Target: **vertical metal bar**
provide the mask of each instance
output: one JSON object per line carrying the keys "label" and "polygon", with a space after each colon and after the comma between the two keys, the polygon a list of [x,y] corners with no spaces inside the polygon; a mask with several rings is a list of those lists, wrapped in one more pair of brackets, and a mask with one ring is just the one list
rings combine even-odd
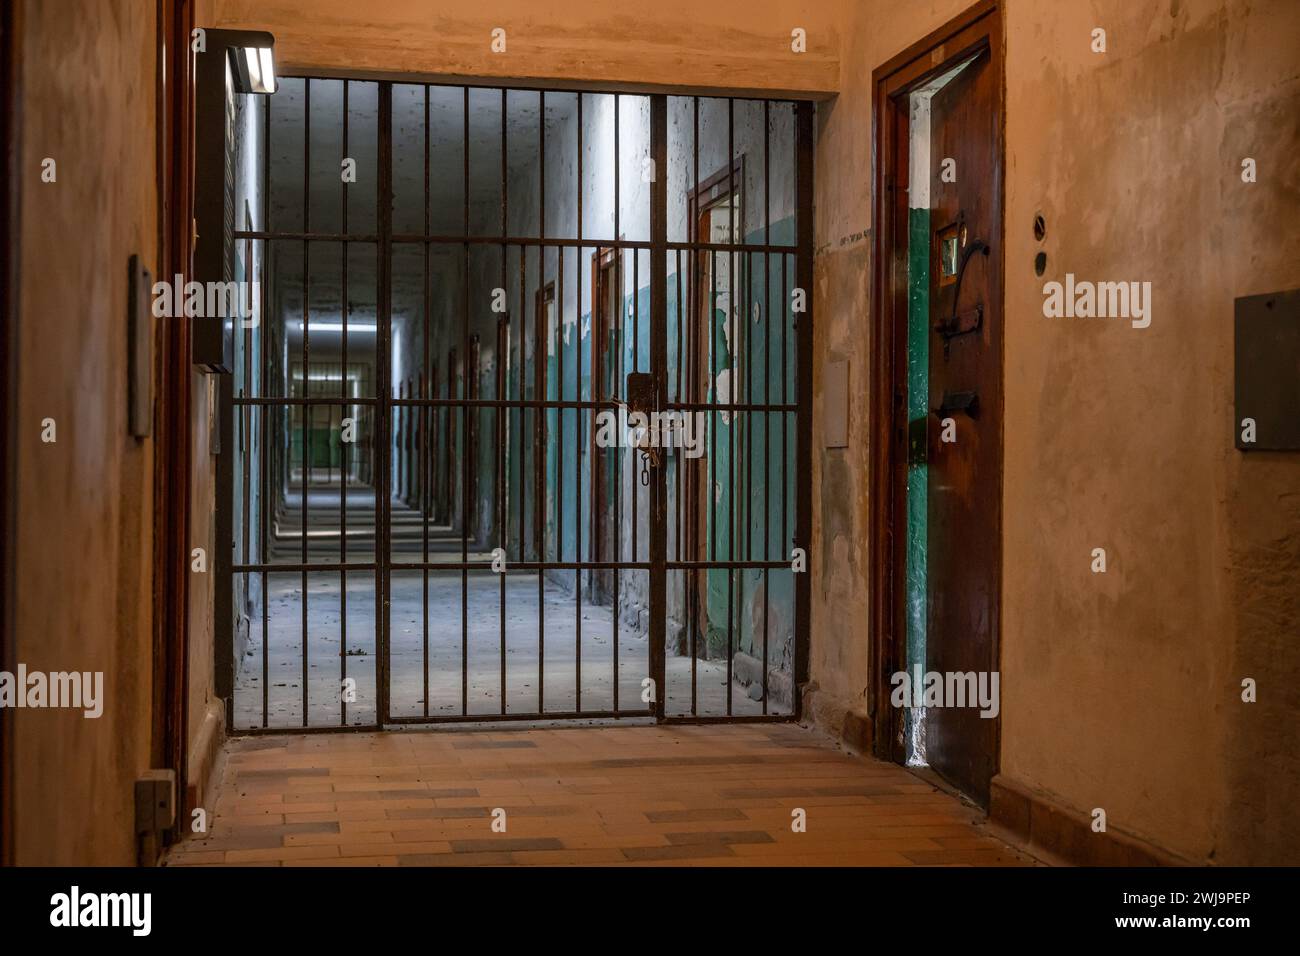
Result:
{"label": "vertical metal bar", "polygon": [[[735,326],[734,315],[736,299],[736,259],[734,249],[735,244],[737,199],[734,182],[734,99],[728,97],[728,129],[727,170],[729,196],[728,201],[728,251],[724,254],[729,257],[728,294],[727,303],[729,315],[724,316],[724,330],[729,319]],[[734,406],[738,380],[735,374],[735,356],[737,352],[733,341],[729,350],[732,367],[729,371],[729,402],[732,406],[731,419],[728,425],[728,488],[729,494],[727,560],[732,563],[735,559],[735,528],[737,508],[737,499],[735,483],[735,434],[738,428]],[[731,716],[733,705],[733,587],[735,572],[734,566],[727,569],[727,715]]]}
{"label": "vertical metal bar", "polygon": [[381,725],[387,722],[390,712],[391,634],[391,504],[392,402],[391,363],[392,205],[392,83],[380,82],[378,89],[378,155],[377,222],[379,235],[377,289],[377,363],[375,416],[376,422],[376,445],[384,450],[378,454],[378,479],[375,483],[375,517],[377,606],[376,637],[381,652],[376,655],[376,721]]}
{"label": "vertical metal bar", "polygon": [[[521,559],[526,560],[529,552],[526,546],[526,535],[527,529],[525,518],[528,507],[530,482],[526,482],[528,444],[525,440],[524,433],[530,418],[530,411],[522,404],[528,398],[527,367],[527,307],[526,284],[527,246],[522,244],[519,248],[519,368],[518,395],[521,403],[519,408],[518,449],[518,495],[520,504],[519,517],[519,549]],[[506,714],[506,686],[503,668],[501,709]],[[533,502],[534,511],[537,505]]]}
{"label": "vertical metal bar", "polygon": [[[534,419],[536,470],[535,526],[537,530],[539,568],[538,573],[538,714],[544,711],[545,611],[544,591],[546,551],[545,532],[545,517],[549,507],[545,486],[546,456],[549,413],[545,404],[549,395],[547,368],[549,327],[545,299],[547,254],[545,244],[538,247],[538,277],[541,296],[537,303],[534,319],[536,336],[535,359],[539,403]],[[538,161],[539,203],[539,238],[545,240],[545,91],[539,91],[539,138]]]}
{"label": "vertical metal bar", "polygon": [[[633,311],[632,334],[633,346],[632,373],[639,372],[639,250],[633,248],[631,255],[633,262],[633,276],[632,299]],[[630,528],[631,534],[630,556],[632,561],[639,560],[638,538],[639,486],[637,471],[637,457],[634,451],[632,459],[633,466],[630,474],[631,502]]]}
{"label": "vertical metal bar", "polygon": [[[555,336],[555,352],[557,359],[557,377],[556,398],[560,404],[555,413],[557,429],[557,440],[555,446],[555,508],[556,514],[554,548],[556,562],[564,562],[564,457],[562,451],[565,441],[565,411],[562,404],[565,398],[565,378],[564,374],[565,356],[562,337],[564,300],[565,247],[560,245],[557,249],[556,289],[553,308],[554,326],[548,318],[548,349],[551,336]],[[548,422],[552,414],[547,411]]]}
{"label": "vertical metal bar", "polygon": [[[667,329],[666,306],[667,278],[667,197],[666,178],[667,156],[667,97],[661,93],[651,97],[650,136],[654,177],[651,183],[650,234],[650,368],[654,378],[654,409],[662,409],[667,391]],[[667,493],[666,466],[653,468],[650,498],[649,662],[649,667],[655,690],[652,706],[657,720],[663,720],[666,694],[666,579],[667,536],[666,503]]]}
{"label": "vertical metal bar", "polygon": [[260,559],[264,566],[261,572],[262,628],[262,728],[268,727],[269,705],[269,603],[268,576],[265,566],[269,561],[267,542],[267,493],[269,489],[269,464],[267,456],[267,446],[271,445],[266,439],[270,415],[271,405],[262,405],[262,427],[261,431],[262,445],[260,458],[262,491],[260,503],[261,540]]}
{"label": "vertical metal bar", "polygon": [[[540,90],[539,95],[539,148],[538,152],[539,160],[539,239],[546,239],[546,200],[545,185],[546,181],[545,166],[545,90]],[[544,268],[538,270],[541,274],[541,285],[545,286]]]}
{"label": "vertical metal bar", "polygon": [[620,94],[613,94],[614,102],[614,222],[614,240],[621,240],[620,225],[621,203],[620,199],[621,169],[619,164],[620,160]]}
{"label": "vertical metal bar", "polygon": [[[682,390],[682,368],[685,362],[683,347],[682,275],[683,263],[682,250],[678,249],[675,253],[675,298],[676,320],[676,379],[675,396],[678,402],[687,402]],[[682,489],[682,475],[684,464],[684,454],[680,440],[683,436],[680,432],[675,438],[674,474],[675,478],[675,505],[674,509],[675,533],[675,560],[682,561],[683,508]],[[684,415],[694,415],[693,411],[687,410]],[[676,424],[685,425],[685,419]]]}
{"label": "vertical metal bar", "polygon": [[[576,173],[577,181],[577,230],[576,237],[579,241],[579,262],[578,283],[581,287],[581,241],[584,237],[583,228],[583,150],[582,146],[583,128],[583,92],[577,92],[577,105],[576,122],[578,135]],[[581,316],[579,313],[578,318],[580,323]]]}
{"label": "vertical metal bar", "polygon": [[527,546],[527,533],[530,529],[526,526],[525,515],[529,508],[529,490],[531,483],[525,480],[528,461],[528,444],[523,436],[530,418],[532,412],[521,403],[528,400],[529,388],[527,377],[527,315],[526,272],[527,246],[522,244],[519,248],[519,342],[518,349],[519,361],[518,396],[521,401],[519,421],[519,460],[518,477],[520,508],[519,523],[520,553],[521,559],[526,560],[529,555],[535,552],[535,538],[532,542],[532,551]]}
{"label": "vertical metal bar", "polygon": [[547,380],[545,330],[546,303],[544,290],[545,276],[546,248],[540,245],[537,250],[539,284],[543,284],[534,297],[534,350],[533,391],[536,404],[532,416],[533,478],[533,534],[539,567],[537,575],[538,593],[538,712],[542,710],[544,665],[544,613],[543,609],[544,565],[546,560],[545,515],[547,508],[545,481],[546,410]]}
{"label": "vertical metal bar", "polygon": [[[789,403],[788,389],[789,370],[788,357],[788,327],[791,317],[788,283],[788,253],[781,255],[781,301],[779,309],[781,332],[781,399],[783,406]],[[788,535],[788,450],[789,412],[782,410],[781,415],[782,442],[781,457],[782,491],[781,524],[781,542],[783,550],[791,547],[791,540]]]}
{"label": "vertical metal bar", "polygon": [[[308,677],[309,636],[308,623],[308,575],[306,569],[308,558],[308,535],[310,463],[311,453],[310,446],[312,403],[310,389],[309,318],[310,304],[310,243],[304,239],[303,246],[304,268],[303,291],[303,356],[302,383],[304,403],[303,408],[302,470],[301,559],[304,568],[301,575],[302,661],[302,725],[307,727],[309,702]],[[304,142],[303,179],[304,233],[310,234],[310,101],[311,79],[304,81]]]}
{"label": "vertical metal bar", "polygon": [[[582,397],[581,379],[582,299],[582,246],[575,248],[575,313],[574,336],[575,360],[574,385],[575,399],[581,403]],[[581,671],[582,647],[582,571],[579,567],[575,572],[575,712],[581,713],[582,676]],[[582,506],[580,457],[575,456],[574,487],[575,562],[582,563]],[[579,449],[583,448],[582,433],[585,417],[581,407],[575,407],[575,444]],[[581,118],[578,127],[579,143],[579,170],[581,167]],[[579,210],[581,206],[581,178],[579,174]],[[578,93],[580,118],[582,93]],[[581,235],[581,215],[579,211],[579,237]]]}
{"label": "vertical metal bar", "polygon": [[[763,404],[771,404],[771,319],[770,252],[766,250],[763,254],[763,277],[762,315],[764,363]],[[762,560],[771,560],[770,521],[771,448],[770,433],[770,411],[763,411],[763,468],[764,512]],[[764,100],[763,106],[764,220],[764,244],[770,247],[770,101]],[[770,577],[769,568],[763,571],[764,585],[762,679],[762,711],[765,716],[768,712],[769,702],[768,670],[769,666],[769,609]]]}
{"label": "vertical metal bar", "polygon": [[[576,248],[575,278],[576,304],[574,343],[575,341],[575,398],[582,400],[581,376],[582,338],[582,266],[584,249],[581,243],[584,235],[583,218],[583,131],[584,127],[583,108],[584,94],[580,91],[576,93],[577,103],[576,119],[577,137],[576,186],[577,206],[576,236],[580,244]],[[582,596],[583,572],[580,568],[575,571],[575,711],[581,714],[582,676],[581,672],[582,628]],[[575,459],[575,560],[580,563],[583,559],[582,540],[582,508],[580,459]],[[594,460],[590,448],[582,443],[582,434],[586,416],[581,408],[575,408],[575,439],[579,447],[588,447],[588,455]],[[595,305],[593,301],[591,331],[592,352],[594,361],[596,330]],[[594,376],[588,394],[594,397]]]}
{"label": "vertical metal bar", "polygon": [[[692,271],[690,287],[692,299],[689,318],[691,334],[687,338],[695,343],[691,356],[688,377],[692,382],[698,382],[699,342],[702,334],[701,321],[705,310],[699,306],[702,293],[698,264],[701,259],[700,251],[692,248],[690,266]],[[689,584],[688,621],[691,645],[691,715],[698,716],[697,676],[698,658],[697,652],[699,596],[701,572],[693,570],[686,572]],[[689,233],[694,243],[700,243],[699,229],[700,211],[699,141],[700,135],[699,110],[699,96],[693,99],[693,196],[696,200],[690,207]],[[691,500],[689,510],[691,545],[688,553],[692,559],[703,553],[698,541],[699,479],[701,470],[706,474],[712,466],[712,455],[706,468],[693,467],[688,491]],[[712,436],[715,423],[711,415],[708,430]],[[700,389],[691,388],[692,401],[696,401],[695,393]]]}
{"label": "vertical metal bar", "polygon": [[[420,465],[421,481],[420,504],[422,543],[422,613],[423,711],[426,718],[430,713],[429,652],[429,510],[427,503],[431,481],[429,438],[429,420],[433,412],[431,404],[420,407]],[[430,245],[426,240],[422,245],[422,314],[423,362],[420,380],[420,397],[427,402],[431,397],[431,335],[430,322],[431,302]],[[431,234],[430,143],[430,88],[426,83],[423,87],[423,229],[425,238]]]}
{"label": "vertical metal bar", "polygon": [[[349,246],[346,240],[341,243],[341,286],[340,305],[341,327],[341,366],[340,379],[341,397],[346,399],[348,390],[348,262]],[[347,481],[348,443],[340,440],[340,564],[347,565]],[[347,571],[340,570],[340,688],[345,687],[347,678]],[[342,153],[345,158],[348,154],[349,128],[349,80],[343,81],[342,118]],[[341,224],[343,236],[348,234],[348,209],[347,182],[340,177]],[[347,707],[346,694],[340,691],[340,724],[345,725],[347,721]],[[347,405],[342,405],[342,417],[347,417]]]}
{"label": "vertical metal bar", "polygon": [[[613,673],[613,711],[619,711],[619,602],[620,582],[619,565],[622,561],[622,526],[621,489],[625,455],[621,439],[616,444],[616,478],[614,484],[615,539],[612,625],[613,635],[612,659]],[[619,398],[626,399],[622,367],[623,347],[623,307],[622,249],[615,249],[615,299],[617,306],[615,320],[616,366],[615,393]],[[620,182],[621,178],[620,157],[620,94],[614,94],[614,235],[616,240],[621,239],[620,226]]]}
{"label": "vertical metal bar", "polygon": [[[742,403],[750,404],[754,402],[753,374],[754,360],[754,339],[749,330],[753,301],[754,253],[743,253],[741,257],[742,286],[744,293],[744,308],[737,323],[737,339],[743,342],[743,355],[745,387]],[[753,411],[744,411],[744,439],[743,446],[744,464],[745,506],[742,520],[743,548],[746,561],[753,560],[752,482],[753,478]]]}
{"label": "vertical metal bar", "polygon": [[[686,468],[685,450],[681,440],[685,432],[679,431],[674,441],[674,469],[675,495],[674,499],[675,543],[674,547],[676,560],[681,561],[683,554],[683,537],[687,523],[685,502],[683,498],[683,473]],[[675,251],[675,299],[677,334],[677,348],[676,352],[677,372],[676,396],[678,401],[684,403],[689,400],[682,390],[682,370],[686,360],[684,345],[682,286],[682,272],[684,265],[682,250]],[[690,617],[689,586],[681,590],[684,607],[686,627],[690,629]],[[682,583],[689,585],[689,571],[682,571]],[[694,416],[695,412],[689,409],[683,412],[684,416]],[[687,426],[687,421],[685,417],[676,425]],[[663,641],[667,642],[666,623]],[[690,426],[695,437],[693,420]],[[689,253],[685,259],[689,260],[693,253]],[[667,694],[666,675],[664,693]]]}
{"label": "vertical metal bar", "polygon": [[706,390],[710,397],[710,414],[711,418],[710,439],[711,444],[710,455],[708,492],[710,519],[707,528],[709,560],[717,562],[717,523],[716,495],[711,491],[718,479],[716,462],[718,417],[717,363],[718,357],[716,318],[717,288],[717,252],[711,249],[708,254],[710,263],[709,278],[709,294],[703,310],[707,319],[708,348],[710,372]]}
{"label": "vertical metal bar", "polygon": [[508,218],[508,164],[507,149],[508,127],[508,91],[503,87],[500,91],[501,96],[500,111],[501,132],[500,145],[500,209],[501,231],[503,239],[509,235]]}
{"label": "vertical metal bar", "polygon": [[[506,451],[508,406],[501,404],[496,411],[496,472],[497,544],[504,554],[507,547],[507,513],[506,498],[507,488],[506,465]],[[496,393],[498,400],[505,401],[507,397],[508,381],[507,363],[509,351],[510,326],[507,317],[498,319]],[[501,698],[505,700],[506,676],[506,575],[499,574],[499,655]],[[507,256],[507,247],[503,244],[501,248],[501,280],[503,290],[506,284]]]}
{"label": "vertical metal bar", "polygon": [[[506,625],[507,584],[506,575],[502,572],[499,583],[499,680],[501,713],[505,715],[507,708],[507,648]],[[503,239],[508,233],[508,172],[507,168],[508,104],[507,90],[502,89],[501,112],[501,225]],[[508,246],[503,242],[501,249],[501,286],[503,293],[507,285],[508,257]],[[520,559],[523,559],[522,534],[522,513],[521,509]],[[506,332],[506,348],[508,353],[511,332],[508,326]],[[519,314],[521,344],[523,315],[522,308]],[[508,374],[502,378],[508,390]],[[520,429],[523,422],[521,405],[520,418]],[[508,476],[505,483],[508,489]],[[503,408],[502,413],[509,414]]]}
{"label": "vertical metal bar", "polygon": [[[583,218],[584,167],[583,162],[583,106],[584,94],[580,91],[576,93],[577,102],[576,119],[577,138],[576,185],[576,236],[578,240],[575,276],[576,302],[575,327],[575,396],[580,402],[582,398],[581,380],[582,328],[582,265],[584,249],[581,244],[584,235]],[[580,713],[582,685],[581,668],[581,636],[583,572],[580,568],[575,571],[575,711]],[[580,459],[575,459],[575,536],[576,542],[575,561],[582,562],[582,511]],[[575,408],[575,440],[582,449],[582,434],[586,418],[582,408]],[[593,302],[592,349],[594,356],[595,326],[595,308]]]}
{"label": "vertical metal bar", "polygon": [[554,322],[553,328],[548,323],[548,349],[551,335],[555,335],[555,347],[557,359],[557,379],[556,398],[561,404],[556,411],[558,433],[556,447],[557,451],[555,465],[556,514],[555,531],[555,557],[558,562],[564,561],[564,545],[563,536],[564,520],[563,467],[564,457],[560,450],[564,442],[565,411],[562,405],[565,399],[565,377],[564,372],[565,360],[562,331],[564,326],[563,317],[564,301],[565,247],[561,246],[557,248],[557,279],[553,310]]}
{"label": "vertical metal bar", "polygon": [[[265,565],[270,562],[268,504],[270,497],[270,451],[280,443],[269,441],[270,404],[261,407],[261,423],[258,448],[260,471],[259,518],[259,560],[264,565],[261,576],[262,626],[262,728],[268,727],[269,709],[269,581]],[[271,242],[262,240],[262,273],[259,324],[260,353],[262,366],[257,394],[261,397],[269,397],[270,367],[268,304]],[[256,97],[263,105],[263,147],[261,177],[261,228],[270,233],[269,211],[271,96]]]}
{"label": "vertical metal bar", "polygon": [[[796,341],[797,363],[797,440],[796,538],[798,547],[810,551],[812,514],[811,491],[811,420],[813,397],[812,348],[813,280],[813,104],[805,101],[796,105],[797,233],[797,280],[805,295],[805,310],[798,320]],[[794,688],[796,717],[801,715],[803,684],[807,681],[810,628],[811,591],[810,573],[806,571],[796,576],[796,642]]]}
{"label": "vertical metal bar", "polygon": [[[251,500],[252,482],[249,460],[254,444],[251,432],[253,412],[250,406],[245,405],[240,410],[240,441],[239,452],[242,476],[242,542],[243,564],[249,564],[251,550]],[[252,396],[254,333],[250,324],[245,323],[243,341],[243,380],[240,398]],[[255,240],[250,239],[245,242],[246,267],[245,272],[246,281],[253,281],[255,277]],[[246,302],[251,318],[252,304],[241,292],[240,301]],[[253,229],[252,217],[245,215],[247,228]],[[250,577],[245,576],[244,594],[247,595]]]}
{"label": "vertical metal bar", "polygon": [[[470,189],[470,156],[469,87],[464,87],[463,134],[463,156],[465,240],[463,244],[462,326],[461,347],[457,352],[463,364],[468,362],[468,324],[470,288],[469,199]],[[460,489],[462,502],[460,528],[462,563],[461,575],[462,673],[462,714],[468,714],[468,571],[464,564],[467,559],[467,462],[462,460]],[[461,419],[459,436],[463,446],[467,444],[465,440],[467,423],[464,387],[463,383],[459,388]],[[449,371],[449,395],[457,371],[453,366]],[[503,160],[503,204],[505,200],[504,181],[504,139],[502,149]],[[504,123],[504,89],[502,93],[503,125]],[[449,408],[449,414],[454,415],[455,411]],[[503,205],[503,227],[505,213]],[[451,481],[450,470],[447,481]]]}

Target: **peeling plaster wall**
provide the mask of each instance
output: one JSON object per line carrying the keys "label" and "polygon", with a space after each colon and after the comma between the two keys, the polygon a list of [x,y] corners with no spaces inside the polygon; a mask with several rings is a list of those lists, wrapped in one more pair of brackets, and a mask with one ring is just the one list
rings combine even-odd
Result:
{"label": "peeling plaster wall", "polygon": [[[30,865],[131,865],[135,863],[133,779],[150,765],[152,633],[151,584],[153,442],[128,436],[126,310],[129,255],[136,253],[157,273],[157,219],[155,161],[155,22],[153,5],[42,0],[20,4],[22,146],[20,374],[17,399],[16,660],[37,671],[103,671],[104,715],[88,720],[78,710],[22,709],[11,712],[15,721],[14,794],[15,863]],[[57,421],[57,443],[41,443],[41,420],[48,417]],[[40,182],[44,157],[57,160],[57,183]]]}
{"label": "peeling plaster wall", "polygon": [[[1287,40],[1300,27],[1300,9],[1287,2],[1153,0],[1066,5],[1007,0],[1005,471],[1001,773],[1076,810],[1105,807],[1111,827],[1191,859],[1241,863],[1295,862],[1300,854],[1300,827],[1291,808],[1300,797],[1299,730],[1300,456],[1241,453],[1232,448],[1232,298],[1300,285],[1300,176],[1294,159],[1300,106],[1300,68]],[[902,19],[891,2],[864,3],[844,32],[842,93],[818,111],[816,363],[841,355],[853,361],[853,394],[865,395],[870,193],[871,69],[967,7],[967,3],[911,3]],[[834,729],[867,705],[869,635],[867,631],[867,406],[855,407],[849,448],[814,453],[814,713]],[[1152,281],[1155,317],[1145,331],[1122,323],[1043,319],[1041,284],[1069,271],[1081,279]],[[1047,275],[1034,277],[1032,219],[1041,210],[1047,221]],[[1110,569],[1103,578],[1088,571],[1091,548],[1106,547]],[[1240,679],[1259,681],[1260,703],[1240,703]],[[1242,184],[1240,161],[1257,158],[1260,182]],[[1090,30],[1107,29],[1108,53],[1091,53]]]}

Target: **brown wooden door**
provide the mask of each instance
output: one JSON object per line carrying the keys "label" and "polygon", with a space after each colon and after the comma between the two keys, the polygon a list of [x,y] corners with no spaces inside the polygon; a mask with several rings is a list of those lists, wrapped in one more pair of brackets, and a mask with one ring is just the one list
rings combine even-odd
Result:
{"label": "brown wooden door", "polygon": [[[990,688],[990,673],[996,670],[1000,578],[1001,398],[1000,184],[997,131],[998,75],[986,50],[934,95],[931,102],[931,293],[929,351],[928,528],[927,671],[982,674]],[[981,717],[979,706],[954,707],[948,706],[927,709],[926,747],[928,762],[940,774],[982,804],[987,804],[990,779],[996,771],[998,719]]]}

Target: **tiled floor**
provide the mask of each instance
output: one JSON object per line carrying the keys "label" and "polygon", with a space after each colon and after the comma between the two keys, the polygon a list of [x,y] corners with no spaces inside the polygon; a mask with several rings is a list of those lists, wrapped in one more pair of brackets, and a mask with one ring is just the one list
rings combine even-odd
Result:
{"label": "tiled floor", "polygon": [[[987,834],[978,812],[896,766],[845,754],[811,730],[784,724],[720,726],[626,726],[351,733],[241,738],[228,742],[222,781],[207,835],[189,838],[170,854],[168,865],[510,865],[514,864],[895,865],[1026,865],[1034,862]],[[792,832],[793,813],[806,814],[806,832]],[[504,818],[506,832],[494,832],[493,822]]]}

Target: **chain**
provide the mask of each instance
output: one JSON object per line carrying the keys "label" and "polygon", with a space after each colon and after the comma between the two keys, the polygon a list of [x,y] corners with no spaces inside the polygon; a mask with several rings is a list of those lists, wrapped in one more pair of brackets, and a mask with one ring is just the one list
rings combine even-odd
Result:
{"label": "chain", "polygon": [[641,483],[643,487],[648,487],[650,482],[649,468],[659,468],[660,460],[660,449],[653,447],[639,449],[642,458]]}
{"label": "chain", "polygon": [[[642,462],[642,466],[640,474],[640,482],[643,487],[648,487],[650,483],[650,469],[659,467],[661,463],[661,454],[660,449],[649,444],[649,432],[643,432],[647,444],[637,446]],[[616,398],[610,400],[625,413],[631,412],[630,406],[623,400]]]}

